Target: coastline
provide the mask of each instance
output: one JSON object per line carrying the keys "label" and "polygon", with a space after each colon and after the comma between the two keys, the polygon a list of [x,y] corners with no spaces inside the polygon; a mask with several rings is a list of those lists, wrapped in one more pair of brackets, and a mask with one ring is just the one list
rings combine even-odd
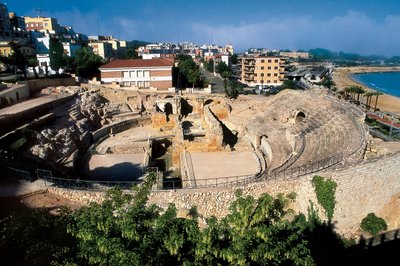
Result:
{"label": "coastline", "polygon": [[[355,85],[363,87],[366,91],[375,91],[374,89],[366,86],[358,82],[350,77],[354,74],[367,73],[392,72],[400,72],[400,67],[339,67],[334,69],[332,76],[333,81],[336,83],[338,90],[342,90],[349,86]],[[400,114],[400,98],[387,94],[383,94],[378,97],[378,102],[377,107],[382,111],[396,113]],[[373,97],[371,102],[373,107],[375,104],[375,97]]]}

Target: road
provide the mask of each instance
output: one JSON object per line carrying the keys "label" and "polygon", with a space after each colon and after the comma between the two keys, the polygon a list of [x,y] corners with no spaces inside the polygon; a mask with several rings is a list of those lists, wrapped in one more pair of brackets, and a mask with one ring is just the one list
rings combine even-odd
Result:
{"label": "road", "polygon": [[200,67],[200,73],[209,81],[212,86],[212,92],[215,93],[224,93],[224,89],[223,80],[222,78],[213,76],[213,74],[204,69],[205,68]]}

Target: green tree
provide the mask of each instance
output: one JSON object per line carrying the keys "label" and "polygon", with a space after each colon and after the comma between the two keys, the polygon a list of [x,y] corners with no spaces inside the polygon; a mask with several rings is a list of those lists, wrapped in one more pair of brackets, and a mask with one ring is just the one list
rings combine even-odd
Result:
{"label": "green tree", "polygon": [[220,62],[220,64],[219,62],[216,68],[216,72],[222,75],[225,73],[229,73],[230,76],[231,74],[231,70],[228,65],[224,62]]}
{"label": "green tree", "polygon": [[9,44],[12,52],[7,61],[17,69],[20,69],[23,73],[25,79],[27,79],[27,76],[26,67],[28,63],[27,59],[26,58],[22,53],[21,51],[21,47],[18,43],[14,42],[10,42]]}
{"label": "green tree", "polygon": [[49,50],[50,66],[57,74],[61,68],[67,67],[66,66],[66,58],[65,60],[66,55],[64,53],[64,49],[62,43],[56,38],[51,37],[49,43]]}
{"label": "green tree", "polygon": [[366,109],[368,110],[372,107],[370,106],[371,104],[372,97],[376,94],[374,92],[370,91],[366,92],[364,95],[366,98]]}
{"label": "green tree", "polygon": [[192,86],[194,89],[195,84],[200,78],[200,74],[198,65],[194,62],[190,56],[184,55],[180,55],[178,56],[179,64],[179,74],[181,74],[187,82],[189,82]]}
{"label": "green tree", "polygon": [[86,47],[81,47],[83,48],[78,49],[72,62],[71,63],[70,67],[78,76],[89,79],[99,75],[99,68],[102,64],[103,63],[103,59],[99,56],[95,54],[94,53],[90,48]]}
{"label": "green tree", "polygon": [[297,89],[296,84],[294,81],[290,80],[285,80],[281,86],[282,89],[290,89],[295,90]]}
{"label": "green tree", "polygon": [[56,215],[50,214],[48,209],[39,209],[35,210],[29,210],[19,214],[14,214],[4,219],[0,220],[0,231],[2,238],[0,242],[0,254],[2,257],[2,265],[50,265],[51,262],[67,262],[74,258],[77,250],[75,248],[77,243],[73,237],[67,234],[66,228],[70,218],[69,213],[65,209]]}
{"label": "green tree", "polygon": [[331,77],[327,76],[329,77],[325,77],[322,83],[322,85],[330,90],[336,85],[336,84]]}
{"label": "green tree", "polygon": [[376,96],[375,103],[374,112],[378,111],[377,110],[378,98],[380,95],[384,95],[382,94],[384,93],[377,91],[373,94]]}
{"label": "green tree", "polygon": [[282,218],[286,213],[287,204],[294,198],[280,195],[276,198],[271,197],[270,195],[264,194],[257,200],[250,196],[243,197],[240,191],[236,192],[237,199],[230,205],[230,214],[218,222],[216,218],[211,218],[207,219],[207,226],[202,232],[196,249],[197,261],[204,265],[219,265],[223,264],[234,265],[313,265],[313,260],[307,247],[307,241],[301,238],[300,232],[298,224],[290,222]]}
{"label": "green tree", "polygon": [[214,61],[215,60],[211,59],[205,62],[204,63],[204,69],[208,70],[207,71],[212,73],[213,71],[214,73]]}
{"label": "green tree", "polygon": [[231,64],[233,65],[237,65],[238,63],[238,55],[237,54],[233,54],[230,59]]}

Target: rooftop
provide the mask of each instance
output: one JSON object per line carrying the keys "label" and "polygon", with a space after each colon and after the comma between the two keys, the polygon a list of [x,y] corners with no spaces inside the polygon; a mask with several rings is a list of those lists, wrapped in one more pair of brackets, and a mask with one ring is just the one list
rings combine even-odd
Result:
{"label": "rooftop", "polygon": [[171,59],[167,59],[163,58],[161,59],[151,59],[145,60],[141,59],[123,60],[116,60],[108,63],[99,68],[101,69],[116,68],[122,68],[143,67],[151,67],[166,66],[170,66],[172,67],[174,63]]}

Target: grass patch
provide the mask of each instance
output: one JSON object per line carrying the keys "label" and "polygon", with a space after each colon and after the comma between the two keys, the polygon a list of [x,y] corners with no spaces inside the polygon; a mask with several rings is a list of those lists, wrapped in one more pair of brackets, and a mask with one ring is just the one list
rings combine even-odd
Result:
{"label": "grass patch", "polygon": [[10,145],[10,148],[14,150],[18,150],[29,140],[25,137],[23,137],[14,142]]}

